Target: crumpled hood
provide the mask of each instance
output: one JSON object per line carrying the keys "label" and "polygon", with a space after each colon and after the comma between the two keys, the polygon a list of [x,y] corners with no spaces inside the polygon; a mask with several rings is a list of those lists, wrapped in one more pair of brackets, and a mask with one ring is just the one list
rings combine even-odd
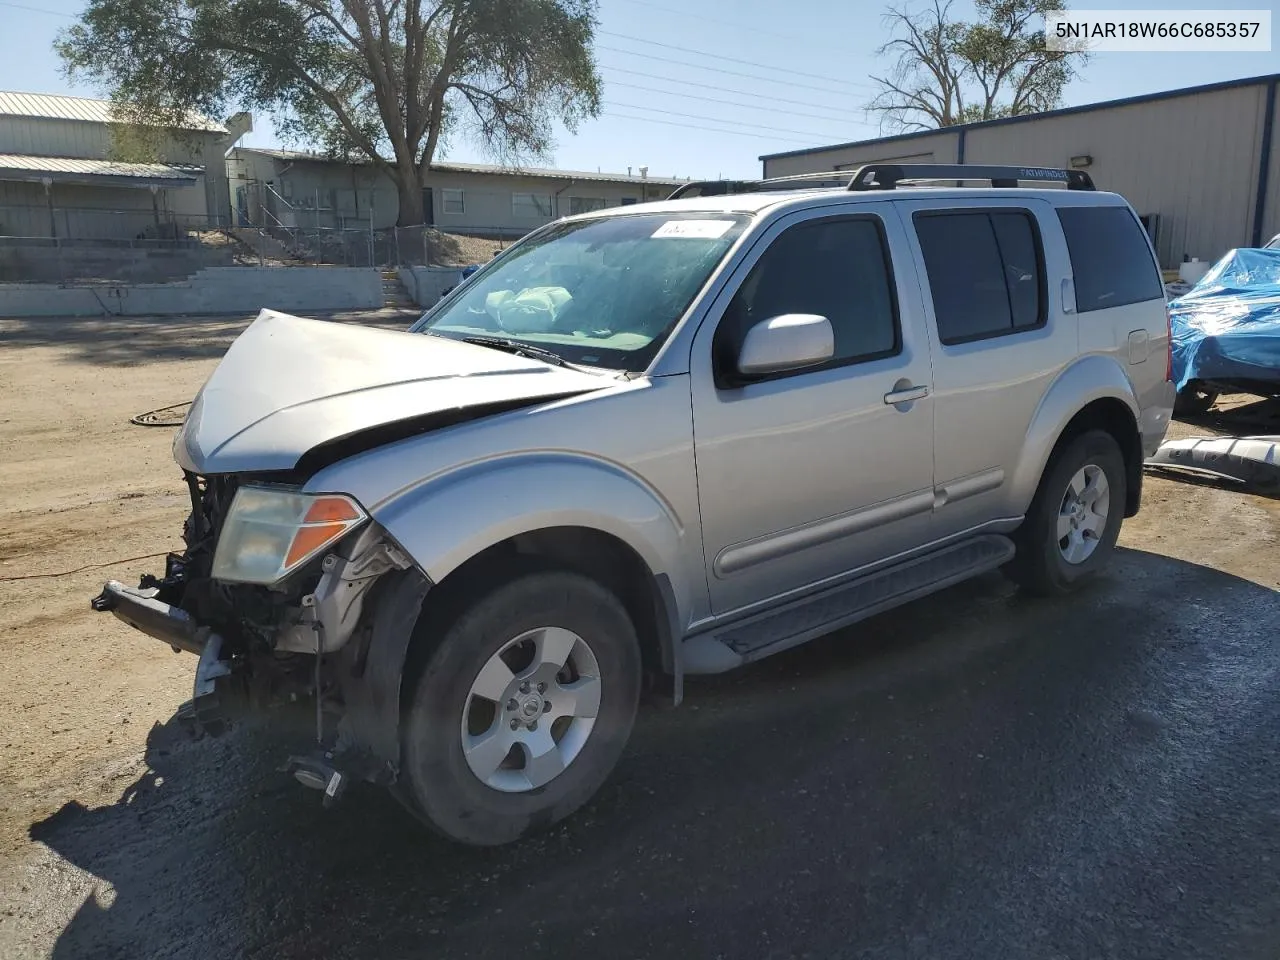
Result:
{"label": "crumpled hood", "polygon": [[308,451],[393,424],[439,417],[442,422],[600,389],[617,384],[610,379],[435,336],[308,319],[265,310],[233,344],[197,396],[174,444],[174,456],[183,468],[200,474],[291,470]]}

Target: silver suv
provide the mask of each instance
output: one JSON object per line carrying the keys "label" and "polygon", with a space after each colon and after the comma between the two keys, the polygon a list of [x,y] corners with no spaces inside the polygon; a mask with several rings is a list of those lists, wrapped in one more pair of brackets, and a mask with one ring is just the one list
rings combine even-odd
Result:
{"label": "silver suv", "polygon": [[[173,447],[192,496],[184,551],[134,589],[111,581],[93,604],[172,646],[200,655],[187,719],[207,732],[249,709],[303,702],[319,747],[290,761],[297,778],[335,800],[352,780],[384,782],[431,827],[466,844],[500,844],[566,817],[599,789],[624,750],[646,680],[681,698],[685,675],[724,672],[998,567],[1034,594],[1065,594],[1099,571],[1112,553],[1122,519],[1138,511],[1144,460],[1163,440],[1173,404],[1165,298],[1155,256],[1133,210],[1074,170],[875,165],[847,174],[741,184],[689,184],[677,199],[566,218],[536,231],[468,279],[404,333],[263,313],[231,347],[196,399]],[[980,179],[981,189],[921,184]],[[1055,180],[1069,189],[1024,186]]]}

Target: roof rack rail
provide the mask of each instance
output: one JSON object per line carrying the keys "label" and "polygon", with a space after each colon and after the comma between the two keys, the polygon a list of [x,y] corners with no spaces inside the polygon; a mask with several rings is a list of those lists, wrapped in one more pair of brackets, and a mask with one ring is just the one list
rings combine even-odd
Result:
{"label": "roof rack rail", "polygon": [[854,191],[891,190],[902,184],[944,181],[988,180],[993,187],[1017,187],[1020,182],[1064,182],[1069,190],[1096,190],[1089,173],[1079,170],[1058,168],[961,164],[896,164],[872,163],[850,170],[825,171],[753,180],[725,180],[695,181],[681,185],[667,199],[672,200],[684,197],[713,196],[760,192],[797,186],[827,186]]}
{"label": "roof rack rail", "polygon": [[901,183],[948,181],[987,180],[994,187],[1017,187],[1019,181],[1065,183],[1068,189],[1092,191],[1096,189],[1090,176],[1086,171],[1060,168],[958,164],[886,164],[875,163],[862,166],[853,171],[847,189],[851,191],[893,190]]}
{"label": "roof rack rail", "polygon": [[798,174],[764,179],[697,181],[684,184],[677,188],[667,199],[672,200],[684,197],[711,196],[761,192],[772,189],[786,189],[791,185],[828,186],[845,190],[849,183],[849,174],[843,170]]}

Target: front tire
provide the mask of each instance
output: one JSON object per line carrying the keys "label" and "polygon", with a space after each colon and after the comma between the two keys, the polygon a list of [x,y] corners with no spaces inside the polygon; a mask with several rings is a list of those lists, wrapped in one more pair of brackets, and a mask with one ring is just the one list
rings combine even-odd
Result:
{"label": "front tire", "polygon": [[1004,572],[1030,594],[1041,596],[1067,595],[1094,576],[1105,565],[1113,551],[1123,519],[1127,489],[1124,459],[1116,440],[1106,431],[1090,430],[1073,439],[1056,454],[1045,471],[1029,512],[1014,536],[1017,553]]}
{"label": "front tire", "polygon": [[642,676],[640,652],[635,630],[621,602],[601,584],[577,573],[550,571],[524,574],[475,600],[447,626],[419,675],[404,723],[402,776],[409,798],[428,824],[452,840],[487,847],[513,841],[530,831],[546,827],[572,814],[598,790],[619,760],[634,724]]}

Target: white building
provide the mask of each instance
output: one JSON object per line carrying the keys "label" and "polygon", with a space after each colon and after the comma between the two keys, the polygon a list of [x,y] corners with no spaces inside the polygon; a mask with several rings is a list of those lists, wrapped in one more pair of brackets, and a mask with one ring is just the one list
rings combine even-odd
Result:
{"label": "white building", "polygon": [[[645,168],[626,174],[534,168],[515,169],[491,165],[442,161],[433,165],[423,194],[421,222],[451,232],[491,236],[518,236],[559,217],[600,208],[663,199],[687,179],[651,176]],[[399,214],[398,192],[391,177],[367,162],[350,163],[296,151],[238,147],[229,153],[227,164],[237,225],[275,227],[380,229],[396,225]]]}
{"label": "white building", "polygon": [[0,236],[72,239],[121,239],[165,237],[181,230],[228,224],[231,215],[225,167],[225,153],[252,124],[249,114],[239,114],[226,125],[196,117],[184,129],[166,132],[159,137],[158,154],[144,163],[121,162],[119,132],[110,101],[59,95],[0,92]]}

